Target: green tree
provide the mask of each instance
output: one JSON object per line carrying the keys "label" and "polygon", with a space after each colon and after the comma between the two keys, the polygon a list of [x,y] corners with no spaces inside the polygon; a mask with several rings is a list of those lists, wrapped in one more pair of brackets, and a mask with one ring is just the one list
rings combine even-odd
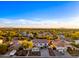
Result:
{"label": "green tree", "polygon": [[13,38],[9,36],[7,37],[7,41],[11,42]]}
{"label": "green tree", "polygon": [[2,54],[6,53],[8,48],[6,44],[1,44],[0,47],[0,54]]}

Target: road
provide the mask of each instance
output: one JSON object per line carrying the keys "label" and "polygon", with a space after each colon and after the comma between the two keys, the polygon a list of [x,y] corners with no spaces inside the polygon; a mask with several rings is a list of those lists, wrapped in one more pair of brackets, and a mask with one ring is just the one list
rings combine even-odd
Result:
{"label": "road", "polygon": [[45,57],[49,57],[48,49],[41,49],[41,56]]}

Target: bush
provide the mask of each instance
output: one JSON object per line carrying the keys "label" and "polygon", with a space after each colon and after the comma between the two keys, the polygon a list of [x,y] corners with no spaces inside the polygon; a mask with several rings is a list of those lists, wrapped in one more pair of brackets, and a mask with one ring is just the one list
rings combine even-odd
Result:
{"label": "bush", "polygon": [[1,44],[0,47],[0,54],[5,54],[7,52],[8,48],[6,44]]}
{"label": "bush", "polygon": [[71,43],[71,45],[76,47],[79,48],[79,44]]}
{"label": "bush", "polygon": [[76,48],[72,49],[70,47],[66,50],[68,51],[70,55],[75,56],[79,56],[79,50],[74,49]]}

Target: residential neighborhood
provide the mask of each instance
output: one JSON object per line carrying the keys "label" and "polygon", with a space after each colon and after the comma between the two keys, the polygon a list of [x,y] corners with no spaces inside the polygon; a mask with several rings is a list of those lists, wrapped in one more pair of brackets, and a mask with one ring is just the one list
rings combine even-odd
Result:
{"label": "residential neighborhood", "polygon": [[79,1],[52,1],[48,0],[44,1],[41,0],[37,1],[27,0],[29,1],[17,1],[13,0],[15,1],[0,1],[0,58],[79,58]]}
{"label": "residential neighborhood", "polygon": [[[67,41],[65,36],[61,34],[57,35],[53,31],[47,30],[42,30],[38,31],[40,30],[35,31],[31,31],[29,30],[27,34],[27,31],[22,31],[18,32],[18,33],[13,30],[9,30],[7,33],[6,32],[3,31],[5,30],[1,30],[0,33],[1,31],[0,37],[1,35],[0,40],[0,53],[1,51],[0,56],[5,57],[24,57],[22,56],[27,57],[50,57],[48,58],[53,57],[55,57],[53,58],[58,57],[62,58],[65,57],[67,58],[74,57],[76,56],[72,56],[69,52],[70,50],[69,49],[73,50],[74,49],[78,50],[79,52],[79,48],[76,47],[71,44],[73,41]],[[74,41],[77,45],[78,44],[78,40],[77,42],[75,41]],[[7,34],[3,34],[5,33],[6,33]],[[8,35],[10,36],[5,36]],[[76,57],[78,57],[77,55]]]}

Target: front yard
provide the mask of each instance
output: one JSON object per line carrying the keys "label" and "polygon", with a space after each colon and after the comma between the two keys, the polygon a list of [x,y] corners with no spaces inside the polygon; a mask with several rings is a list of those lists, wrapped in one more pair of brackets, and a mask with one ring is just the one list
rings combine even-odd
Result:
{"label": "front yard", "polygon": [[55,56],[54,51],[53,53],[53,49],[49,48],[48,49],[49,52],[48,52],[50,56]]}
{"label": "front yard", "polygon": [[67,50],[71,56],[79,56],[79,50],[68,48]]}
{"label": "front yard", "polygon": [[28,57],[29,56],[41,56],[41,52],[40,51],[36,52],[32,52],[32,50],[30,50],[29,53]]}

